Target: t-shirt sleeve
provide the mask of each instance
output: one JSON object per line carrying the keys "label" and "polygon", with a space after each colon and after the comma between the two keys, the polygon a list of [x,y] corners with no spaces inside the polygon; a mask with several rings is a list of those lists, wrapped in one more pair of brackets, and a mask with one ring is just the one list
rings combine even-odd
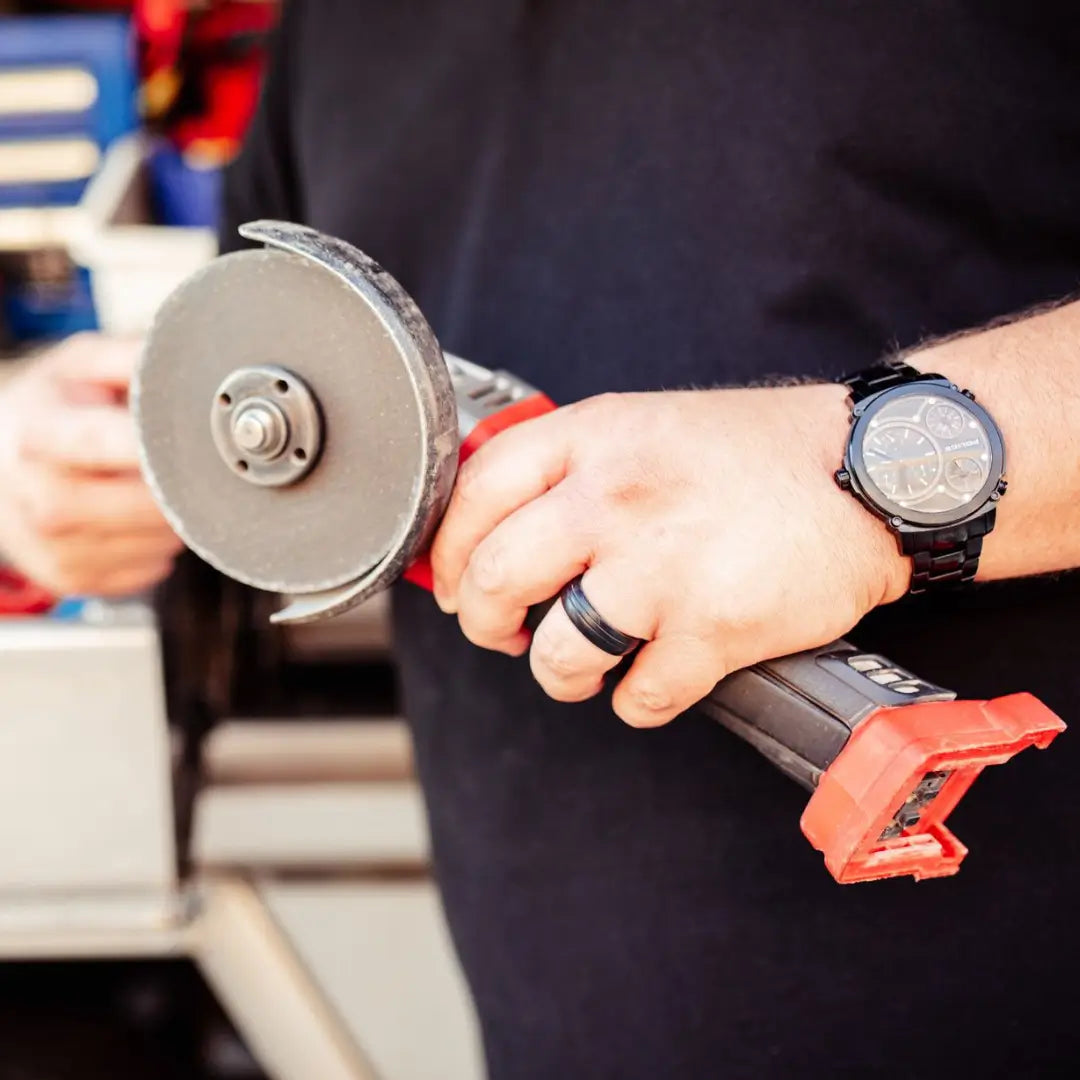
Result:
{"label": "t-shirt sleeve", "polygon": [[287,3],[269,44],[266,70],[258,103],[240,152],[225,170],[218,238],[221,253],[249,246],[237,232],[238,225],[259,218],[299,221],[302,217],[297,185],[290,103],[290,92],[298,49],[300,3]]}

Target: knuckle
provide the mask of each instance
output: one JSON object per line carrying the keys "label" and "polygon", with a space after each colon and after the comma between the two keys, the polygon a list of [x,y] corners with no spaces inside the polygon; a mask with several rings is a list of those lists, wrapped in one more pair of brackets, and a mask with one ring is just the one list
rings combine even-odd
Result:
{"label": "knuckle", "polygon": [[638,680],[624,686],[620,701],[616,704],[616,711],[622,720],[633,726],[650,726],[664,721],[673,710],[674,703],[670,688],[652,678],[645,680]]}
{"label": "knuckle", "polygon": [[534,639],[531,656],[534,672],[538,677],[545,676],[548,680],[553,679],[560,681],[570,680],[581,673],[581,663],[574,650],[568,643],[549,634],[537,635]]}
{"label": "knuckle", "polygon": [[491,595],[501,593],[507,586],[507,559],[505,550],[493,544],[483,546],[475,552],[469,566],[469,574],[476,589],[483,595]]}
{"label": "knuckle", "polygon": [[[654,476],[647,467],[630,455],[606,456],[588,462],[578,473],[577,486],[581,499],[596,512],[607,514],[621,514],[628,510],[636,512],[651,509],[668,495],[658,477]],[[650,525],[649,521],[643,521],[642,527]]]}
{"label": "knuckle", "polygon": [[487,487],[487,474],[483,462],[484,456],[479,450],[461,466],[455,481],[455,493],[460,502],[467,504],[473,504],[482,500]]}
{"label": "knuckle", "polygon": [[671,709],[673,705],[673,699],[669,688],[656,680],[651,679],[634,683],[628,689],[628,696],[632,704],[639,709],[651,713],[665,712]]}
{"label": "knuckle", "polygon": [[622,472],[611,475],[606,486],[605,497],[608,503],[617,507],[625,507],[638,506],[651,500],[656,489],[648,477],[635,467]]}

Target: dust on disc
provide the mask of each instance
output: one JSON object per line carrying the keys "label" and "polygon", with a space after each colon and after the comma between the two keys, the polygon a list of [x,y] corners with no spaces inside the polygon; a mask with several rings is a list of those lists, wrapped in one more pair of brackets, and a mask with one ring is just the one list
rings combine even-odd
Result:
{"label": "dust on disc", "polygon": [[[406,347],[374,305],[340,277],[306,257],[274,249],[240,251],[217,258],[181,285],[158,310],[133,387],[132,400],[144,472],[169,523],[196,553],[230,577],[267,591],[299,594],[338,587],[359,577],[398,543],[417,514],[436,446],[403,351]],[[236,367],[277,364],[299,376],[316,395],[323,415],[324,441],[320,459],[307,476],[289,487],[258,487],[235,474],[220,457],[211,435],[210,416],[216,388]]]}

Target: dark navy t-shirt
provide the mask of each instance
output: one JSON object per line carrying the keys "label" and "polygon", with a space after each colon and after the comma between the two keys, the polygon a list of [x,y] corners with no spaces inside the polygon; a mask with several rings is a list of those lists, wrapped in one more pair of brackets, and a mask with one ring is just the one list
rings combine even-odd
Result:
{"label": "dark navy t-shirt", "polygon": [[[396,3],[292,0],[261,112],[230,180],[226,246],[239,220],[266,215],[300,220],[355,243],[383,263],[418,299],[446,349],[486,365],[510,368],[564,403],[596,392],[735,382],[782,374],[836,375],[901,347],[1071,293],[1080,283],[1080,8],[1014,0],[664,0],[469,0]],[[956,879],[837,887],[797,827],[805,794],[727,732],[692,714],[652,733],[623,727],[604,698],[573,707],[548,701],[524,664],[473,648],[424,593],[405,585],[396,594],[397,646],[448,917],[480,1014],[493,1078],[712,1078],[1074,1076],[1080,1057],[1073,979],[1080,963],[1080,737],[1071,734],[981,778],[952,821],[973,852]],[[962,597],[904,602],[873,614],[851,637],[970,697],[1029,689],[1080,727],[1080,580],[1062,577],[981,587]]]}

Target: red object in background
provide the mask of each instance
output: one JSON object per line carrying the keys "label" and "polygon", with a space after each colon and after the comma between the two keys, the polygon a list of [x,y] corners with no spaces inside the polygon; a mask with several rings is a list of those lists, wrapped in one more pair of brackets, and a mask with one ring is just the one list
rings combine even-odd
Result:
{"label": "red object in background", "polygon": [[279,17],[280,0],[211,0],[205,5],[193,6],[186,0],[70,0],[69,8],[103,12],[130,12],[137,43],[144,109],[151,125],[163,125],[167,135],[179,149],[212,165],[225,163],[237,152],[255,111],[265,67],[265,40]]}
{"label": "red object in background", "polygon": [[23,577],[11,569],[0,566],[0,617],[16,615],[34,615],[46,613],[56,605],[56,598],[46,591]]}
{"label": "red object in background", "polygon": [[131,5],[134,25],[140,48],[140,61],[144,77],[165,68],[174,68],[178,65],[187,21],[187,5],[177,0],[135,0]]}
{"label": "red object in background", "polygon": [[265,65],[265,41],[278,18],[277,0],[220,0],[205,9],[192,11],[180,0],[134,0],[133,15],[139,46],[145,99],[152,114],[162,111],[169,137],[180,150],[215,164],[229,160],[237,152],[256,108]]}

